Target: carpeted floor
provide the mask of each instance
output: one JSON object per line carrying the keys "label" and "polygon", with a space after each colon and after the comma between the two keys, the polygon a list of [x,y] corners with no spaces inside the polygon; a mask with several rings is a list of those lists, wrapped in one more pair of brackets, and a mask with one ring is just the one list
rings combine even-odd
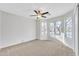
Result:
{"label": "carpeted floor", "polygon": [[3,56],[70,56],[75,55],[75,54],[72,49],[69,48],[60,42],[61,41],[55,40],[34,40],[32,41],[23,43],[13,46],[5,48],[4,47],[1,51],[0,49],[0,55]]}

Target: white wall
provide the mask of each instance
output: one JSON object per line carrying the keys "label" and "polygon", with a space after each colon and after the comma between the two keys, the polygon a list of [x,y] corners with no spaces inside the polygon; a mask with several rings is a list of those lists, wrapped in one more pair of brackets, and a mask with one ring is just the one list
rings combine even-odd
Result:
{"label": "white wall", "polygon": [[1,21],[2,19],[2,37],[1,41],[2,45],[1,43],[1,48],[9,46],[20,43],[29,41],[35,39],[35,20],[31,19],[28,19],[24,17],[19,16],[12,14],[4,12],[3,11],[1,15],[2,17]]}

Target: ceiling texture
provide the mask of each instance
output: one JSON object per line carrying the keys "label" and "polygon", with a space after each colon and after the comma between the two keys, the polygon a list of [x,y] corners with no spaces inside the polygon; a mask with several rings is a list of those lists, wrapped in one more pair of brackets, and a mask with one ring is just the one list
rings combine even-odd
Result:
{"label": "ceiling texture", "polygon": [[42,9],[45,13],[47,11],[52,15],[48,15],[47,18],[47,19],[52,18],[63,15],[64,14],[74,9],[75,3],[0,3],[0,10],[10,13],[15,14],[21,16],[27,17],[29,19],[35,19],[35,17],[31,17],[29,16],[35,14],[34,11],[34,10],[38,9]]}

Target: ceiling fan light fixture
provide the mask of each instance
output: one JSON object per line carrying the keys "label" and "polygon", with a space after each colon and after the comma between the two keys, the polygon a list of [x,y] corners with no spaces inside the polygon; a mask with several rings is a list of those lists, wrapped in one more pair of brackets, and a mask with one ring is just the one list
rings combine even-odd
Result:
{"label": "ceiling fan light fixture", "polygon": [[33,11],[37,14],[33,16],[37,16],[37,19],[43,18],[47,18],[46,15],[47,14],[49,14],[49,12],[42,12],[42,10],[35,10]]}
{"label": "ceiling fan light fixture", "polygon": [[37,17],[41,17],[40,13],[39,15],[38,13]]}

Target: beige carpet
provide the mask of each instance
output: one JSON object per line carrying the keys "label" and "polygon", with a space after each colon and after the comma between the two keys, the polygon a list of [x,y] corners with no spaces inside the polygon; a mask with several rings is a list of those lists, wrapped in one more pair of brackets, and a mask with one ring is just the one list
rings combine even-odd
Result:
{"label": "beige carpet", "polygon": [[13,46],[6,48],[5,48],[1,50],[0,51],[0,55],[5,56],[64,56],[62,55],[67,56],[72,55],[70,56],[75,55],[72,49],[69,48],[64,45],[60,42],[56,40],[34,40],[29,42],[28,42],[16,45],[17,46]]}

